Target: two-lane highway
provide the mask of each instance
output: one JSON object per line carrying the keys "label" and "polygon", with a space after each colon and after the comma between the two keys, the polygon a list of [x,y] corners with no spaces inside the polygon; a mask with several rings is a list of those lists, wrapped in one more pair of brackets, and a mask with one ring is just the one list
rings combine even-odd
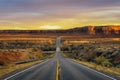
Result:
{"label": "two-lane highway", "polygon": [[[75,62],[70,59],[62,57],[60,53],[60,38],[57,38],[56,43],[56,55],[52,58],[36,65],[26,69],[20,72],[13,74],[12,74],[2,80],[118,80],[114,78],[106,75],[97,71],[84,66],[80,64]],[[59,70],[57,69],[58,63],[59,65]],[[58,72],[58,75],[57,73]]]}

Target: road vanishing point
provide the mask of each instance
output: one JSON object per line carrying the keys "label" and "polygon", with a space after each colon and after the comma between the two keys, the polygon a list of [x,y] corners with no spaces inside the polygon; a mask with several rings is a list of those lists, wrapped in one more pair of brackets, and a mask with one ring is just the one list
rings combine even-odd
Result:
{"label": "road vanishing point", "polygon": [[12,73],[8,75],[8,76],[1,80],[118,80],[105,74],[95,70],[87,67],[68,58],[65,58],[61,56],[61,51],[60,46],[61,42],[61,38],[57,38],[56,41],[56,55],[54,57],[44,61],[38,64],[32,66],[19,72]]}

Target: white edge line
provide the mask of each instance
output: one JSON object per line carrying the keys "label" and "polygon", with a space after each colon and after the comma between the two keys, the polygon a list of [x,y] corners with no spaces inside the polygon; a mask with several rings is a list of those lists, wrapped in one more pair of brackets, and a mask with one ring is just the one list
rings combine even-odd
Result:
{"label": "white edge line", "polygon": [[[84,67],[88,69],[98,73],[106,77],[110,78],[114,80],[118,80],[114,78],[102,73],[98,71],[93,69],[81,64],[82,63],[76,62],[82,65]],[[72,60],[75,62],[77,61]]]}
{"label": "white edge line", "polygon": [[38,66],[48,61],[47,59],[46,61],[45,61],[40,64],[32,66],[26,69],[14,74],[2,80],[7,80],[15,76],[28,70]]}

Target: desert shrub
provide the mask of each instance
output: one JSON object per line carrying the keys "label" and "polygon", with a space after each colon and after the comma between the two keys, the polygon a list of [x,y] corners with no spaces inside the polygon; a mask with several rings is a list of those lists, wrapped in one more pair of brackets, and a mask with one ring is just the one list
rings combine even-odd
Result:
{"label": "desert shrub", "polygon": [[109,62],[109,60],[104,57],[100,57],[102,56],[95,58],[95,62],[100,65],[108,67],[111,67],[112,65],[113,64]]}
{"label": "desert shrub", "polygon": [[113,66],[112,65],[112,63],[107,60],[103,62],[102,61],[102,66],[109,67]]}
{"label": "desert shrub", "polygon": [[84,60],[80,57],[78,57],[78,60],[80,61]]}
{"label": "desert shrub", "polygon": [[40,58],[44,56],[40,53],[36,53],[35,57],[36,56],[38,58]]}
{"label": "desert shrub", "polygon": [[115,67],[120,68],[120,64]]}
{"label": "desert shrub", "polygon": [[101,64],[105,61],[107,60],[103,57],[97,57],[96,56],[95,61],[97,64]]}

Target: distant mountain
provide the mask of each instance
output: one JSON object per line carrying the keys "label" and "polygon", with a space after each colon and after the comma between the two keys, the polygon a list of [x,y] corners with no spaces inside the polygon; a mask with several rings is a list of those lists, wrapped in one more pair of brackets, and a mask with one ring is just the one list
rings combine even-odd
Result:
{"label": "distant mountain", "polygon": [[120,26],[88,26],[84,27],[74,28],[67,31],[72,31],[77,33],[81,33],[93,35],[99,34],[110,35],[120,35]]}
{"label": "distant mountain", "polygon": [[120,38],[120,26],[88,26],[84,27],[80,27],[64,30],[0,30],[0,34],[29,34],[44,35],[86,35],[101,36],[119,36]]}

